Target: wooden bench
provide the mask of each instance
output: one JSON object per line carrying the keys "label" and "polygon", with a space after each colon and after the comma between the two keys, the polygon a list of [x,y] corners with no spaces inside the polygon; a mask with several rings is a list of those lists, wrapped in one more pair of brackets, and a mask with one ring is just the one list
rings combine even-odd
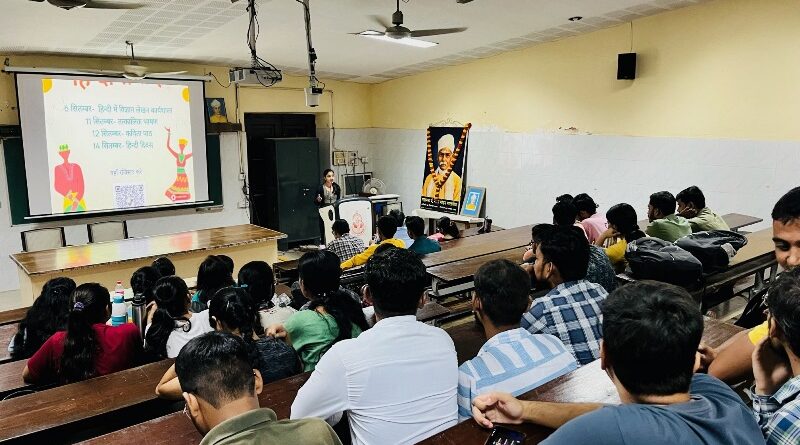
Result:
{"label": "wooden bench", "polygon": [[427,268],[484,255],[525,246],[530,243],[532,225],[519,227],[466,238],[460,238],[447,242],[447,249],[426,255],[421,259]]}
{"label": "wooden bench", "polygon": [[56,443],[71,442],[135,424],[180,409],[175,403],[158,399],[153,389],[173,360],[164,360],[158,362],[79,382],[0,402],[0,440],[22,443]]}
{"label": "wooden bench", "polygon": [[19,360],[0,365],[0,400],[11,394],[21,390],[31,388],[31,386],[23,381],[22,377],[22,373],[27,363],[27,360]]}
{"label": "wooden bench", "polygon": [[[620,403],[615,388],[599,365],[598,360],[521,396],[522,399],[566,402],[581,402]],[[164,416],[83,442],[87,445],[137,445],[143,441],[150,445],[155,445],[179,443],[189,445],[198,444],[202,438],[188,417],[179,412]],[[265,385],[259,400],[262,407],[267,407],[275,411],[279,419],[288,418],[291,405],[297,392],[311,374],[306,373]],[[429,444],[470,445],[483,445],[487,439],[489,431],[482,428],[469,419],[420,443]],[[718,346],[741,329],[735,326],[707,319],[703,340],[713,346]],[[521,425],[513,427],[526,432],[529,444],[537,443],[547,437],[552,430],[534,425]],[[475,324],[447,332],[453,335],[459,333],[467,334],[473,342],[477,339]],[[480,342],[468,358],[472,358],[484,341],[482,332]]]}
{"label": "wooden bench", "polygon": [[12,339],[18,330],[18,326],[15,324],[8,324],[0,326],[0,363],[3,363],[11,361],[11,356],[8,347]]}
{"label": "wooden bench", "polygon": [[11,324],[16,324],[20,322],[25,316],[29,307],[23,307],[6,311],[0,312],[0,326]]}

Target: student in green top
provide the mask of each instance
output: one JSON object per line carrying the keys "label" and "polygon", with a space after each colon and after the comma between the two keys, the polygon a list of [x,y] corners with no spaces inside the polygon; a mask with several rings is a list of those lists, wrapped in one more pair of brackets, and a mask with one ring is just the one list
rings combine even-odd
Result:
{"label": "student in green top", "polygon": [[705,197],[702,191],[696,186],[691,186],[678,193],[676,197],[678,209],[678,215],[686,218],[691,226],[693,232],[716,230],[730,230],[729,226],[722,218],[707,207]]}
{"label": "student in green top", "polygon": [[688,221],[684,218],[675,214],[676,204],[676,200],[670,192],[666,191],[662,191],[651,194],[648,206],[648,218],[650,222],[645,231],[647,235],[671,242],[674,242],[681,237],[686,236],[692,233],[691,227]]}
{"label": "student in green top", "polygon": [[304,365],[304,371],[312,371],[321,357],[332,345],[341,340],[357,337],[362,331],[368,328],[366,319],[362,311],[360,303],[340,288],[340,262],[337,255],[327,250],[321,250],[314,252],[307,252],[300,259],[298,264],[299,282],[302,293],[311,303],[308,309],[295,313],[283,324],[275,324],[268,328],[267,335],[285,339],[298,353]]}

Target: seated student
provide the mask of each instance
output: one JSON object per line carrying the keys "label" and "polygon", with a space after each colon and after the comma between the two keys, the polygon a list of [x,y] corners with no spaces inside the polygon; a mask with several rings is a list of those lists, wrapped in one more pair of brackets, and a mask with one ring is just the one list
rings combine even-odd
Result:
{"label": "seated student", "polygon": [[606,217],[597,211],[598,206],[592,198],[587,193],[582,193],[575,196],[572,202],[578,211],[577,219],[584,230],[590,243],[595,243],[600,234],[607,230],[608,226]]}
{"label": "seated student", "polygon": [[302,310],[294,314],[283,324],[272,325],[268,329],[267,334],[274,337],[282,338],[298,352],[304,364],[304,371],[313,371],[318,362],[331,346],[342,340],[356,337],[368,328],[360,303],[340,288],[340,270],[337,256],[326,250],[307,252],[300,259],[298,264],[299,282],[302,293],[311,303],[307,310]]}
{"label": "seated student", "polygon": [[347,411],[353,444],[414,444],[458,423],[456,394],[458,375],[456,352],[451,337],[441,329],[416,321],[416,310],[423,306],[425,289],[430,283],[422,261],[413,253],[405,249],[390,249],[371,258],[365,269],[365,298],[373,303],[378,321],[372,328],[356,338],[337,343],[323,356],[314,372],[299,391],[291,408],[291,418],[317,417],[332,420]]}
{"label": "seated student", "polygon": [[41,292],[18,325],[18,330],[7,347],[12,359],[16,360],[29,358],[41,347],[44,342],[57,332],[66,329],[68,316],[71,308],[70,301],[71,294],[76,289],[76,284],[72,279],[64,277],[57,277],[47,281],[43,287]]}
{"label": "seated student", "polygon": [[560,227],[569,227],[573,226],[579,228],[586,237],[586,232],[581,224],[577,222],[578,211],[572,202],[564,199],[557,201],[555,205],[552,207],[553,219],[553,225]]}
{"label": "seated student", "polygon": [[350,234],[350,228],[348,222],[343,219],[338,219],[332,223],[332,232],[335,239],[328,243],[326,249],[336,254],[342,262],[349,260],[354,256],[365,251],[366,247],[363,240]]}
{"label": "seated student", "polygon": [[230,286],[235,285],[231,272],[232,268],[221,256],[211,255],[206,258],[200,265],[198,271],[196,285],[196,291],[191,298],[191,310],[196,313],[201,312],[207,309],[207,302],[219,289]]}
{"label": "seated student", "polygon": [[768,445],[797,444],[800,440],[800,381],[800,269],[794,268],[779,275],[771,285],[767,300],[769,309],[768,324],[768,331],[765,338],[759,341],[752,356],[752,366],[755,380],[753,402],[753,409]]}
{"label": "seated student", "polygon": [[397,209],[394,209],[389,212],[389,216],[393,217],[397,222],[397,230],[394,237],[403,241],[406,247],[410,246],[414,240],[409,236],[405,222],[406,218],[403,212]]}
{"label": "seated student", "polygon": [[275,280],[273,272],[269,265],[263,261],[252,261],[247,263],[239,270],[238,277],[238,285],[244,288],[250,295],[257,307],[261,326],[265,329],[274,324],[283,323],[293,314],[298,311],[290,306],[292,300],[282,301],[278,301],[275,297]]}
{"label": "seated student", "polygon": [[[263,381],[268,383],[298,374],[302,371],[302,366],[296,352],[283,341],[264,335],[264,331],[260,324],[255,304],[251,297],[243,288],[230,287],[220,290],[209,302],[209,309],[210,321],[215,330],[221,332],[227,332],[237,336],[244,340],[250,354],[252,367],[259,370]],[[182,390],[173,365],[165,374],[156,388],[156,392],[161,398],[180,399]]]}
{"label": "seated student", "polygon": [[334,431],[324,422],[318,419],[278,420],[275,412],[267,408],[260,408],[258,394],[262,392],[263,381],[259,370],[253,368],[249,360],[248,350],[243,340],[231,334],[218,332],[205,334],[190,341],[176,359],[175,369],[183,390],[182,396],[186,402],[186,412],[200,433],[204,435],[201,445],[261,444],[266,445],[300,444],[317,445],[342,445]]}
{"label": "seated student", "polygon": [[609,226],[596,240],[594,244],[599,247],[603,246],[607,240],[614,238],[620,238],[617,242],[610,246],[605,248],[604,251],[612,264],[616,271],[622,272],[626,266],[625,254],[628,243],[647,236],[640,229],[638,225],[636,211],[631,205],[625,203],[621,203],[611,207],[606,213],[606,216]]}
{"label": "seated student", "polygon": [[601,305],[608,294],[601,285],[589,282],[585,279],[590,256],[588,241],[573,227],[561,227],[544,233],[539,242],[533,267],[536,279],[541,282],[547,282],[552,289],[548,294],[534,301],[529,311],[524,314],[521,321],[521,326],[533,334],[550,334],[559,337],[581,366],[599,358],[602,316]]}
{"label": "seated student", "polygon": [[145,350],[153,359],[170,358],[176,357],[185,344],[194,337],[213,330],[209,321],[208,309],[198,313],[192,313],[189,309],[190,305],[189,292],[183,279],[176,276],[170,276],[159,279],[154,290],[155,302],[148,313],[148,321],[145,333]]}
{"label": "seated student", "polygon": [[156,283],[161,276],[157,269],[151,266],[145,266],[136,270],[132,275],[130,279],[130,284],[134,295],[138,295],[140,294],[144,296],[147,304],[151,303],[154,299],[153,291]]}
{"label": "seated student", "polygon": [[441,251],[441,247],[438,242],[427,237],[424,233],[424,220],[417,216],[408,216],[405,222],[409,237],[414,241],[408,246],[408,249],[420,256],[427,254]]}
{"label": "seated student", "polygon": [[587,445],[636,444],[660,445],[753,444],[764,443],[753,416],[737,394],[721,381],[704,374],[695,374],[696,353],[703,331],[703,319],[695,302],[685,290],[668,284],[649,281],[641,281],[623,286],[609,296],[604,305],[603,337],[600,364],[616,387],[622,404],[611,406],[595,403],[555,403],[518,400],[508,394],[493,392],[476,397],[473,401],[473,416],[479,424],[489,428],[495,423],[519,423],[530,422],[558,429],[541,444]]}
{"label": "seated student", "polygon": [[96,283],[86,283],[77,287],[71,295],[72,308],[68,316],[66,331],[55,332],[28,361],[23,371],[23,381],[30,383],[43,383],[50,382],[71,383],[123,370],[140,364],[142,360],[142,338],[136,325],[129,323],[114,327],[106,324],[111,314],[111,303],[108,289]]}
{"label": "seated student", "polygon": [[459,420],[463,421],[471,417],[471,401],[477,395],[491,391],[502,391],[517,396],[578,368],[574,358],[568,351],[560,339],[548,334],[533,335],[521,328],[519,321],[529,306],[529,276],[517,265],[507,260],[495,260],[481,266],[474,277],[475,291],[472,301],[473,312],[482,325],[488,341],[482,346],[476,357],[460,365],[458,394]]}
{"label": "seated student", "polygon": [[[590,257],[585,279],[591,283],[599,284],[608,292],[613,291],[617,286],[617,279],[612,265],[608,257],[600,247],[590,245]],[[532,229],[532,241],[529,249],[523,255],[523,269],[528,272],[533,280],[534,288],[538,287],[534,271],[533,264],[535,261],[535,247],[543,233],[554,230],[557,227],[549,224],[537,224]],[[577,228],[572,225],[567,227],[578,232]]]}
{"label": "seated student", "polygon": [[691,227],[693,232],[716,230],[730,230],[730,228],[722,218],[706,206],[705,197],[702,191],[696,186],[690,186],[677,194],[676,198],[678,215],[687,219]]}
{"label": "seated student", "polygon": [[442,217],[437,220],[436,227],[437,232],[427,237],[438,242],[447,241],[459,238],[461,234],[459,229],[455,222],[448,217]]}
{"label": "seated student", "polygon": [[406,246],[404,242],[398,239],[394,238],[395,233],[397,229],[397,222],[393,217],[387,216],[381,216],[377,222],[377,232],[380,242],[371,245],[364,251],[341,263],[341,269],[344,270],[365,264],[374,253],[380,244],[390,244],[396,247],[405,248]]}
{"label": "seated student", "polygon": [[167,276],[176,275],[175,265],[166,257],[160,257],[152,262],[151,266],[157,270],[162,277]]}
{"label": "seated student", "polygon": [[666,241],[673,242],[682,237],[691,234],[692,230],[688,221],[681,216],[675,215],[676,201],[672,194],[666,191],[662,191],[651,194],[648,206],[648,218],[650,223],[645,230],[646,234]]}
{"label": "seated student", "polygon": [[[709,362],[708,373],[731,384],[738,383],[751,377],[753,372],[751,357],[757,344],[767,337],[769,330],[766,320],[760,325],[748,331],[739,333],[724,344],[716,351],[710,348],[704,348],[704,359]],[[778,264],[782,269],[787,270],[800,266],[800,187],[796,187],[788,192],[779,199],[772,210],[773,239],[775,247],[775,256]]]}

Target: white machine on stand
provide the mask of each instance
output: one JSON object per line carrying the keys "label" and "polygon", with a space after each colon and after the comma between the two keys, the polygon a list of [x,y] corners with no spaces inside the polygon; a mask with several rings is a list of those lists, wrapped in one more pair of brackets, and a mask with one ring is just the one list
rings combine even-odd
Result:
{"label": "white machine on stand", "polygon": [[[366,245],[370,245],[375,233],[375,225],[377,218],[385,214],[394,207],[398,205],[402,211],[402,205],[399,201],[399,195],[393,194],[386,194],[364,197],[344,198],[331,205],[320,208],[319,213],[323,221],[325,231],[324,242],[326,244],[333,240],[332,227],[333,222],[338,219],[344,219],[349,223],[351,235],[362,239]],[[382,209],[381,214],[376,216],[376,208]]]}

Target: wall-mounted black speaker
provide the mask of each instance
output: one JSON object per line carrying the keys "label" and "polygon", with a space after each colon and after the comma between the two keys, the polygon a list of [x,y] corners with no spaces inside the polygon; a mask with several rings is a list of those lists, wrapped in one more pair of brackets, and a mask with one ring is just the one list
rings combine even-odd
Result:
{"label": "wall-mounted black speaker", "polygon": [[618,63],[617,80],[631,80],[635,79],[636,75],[636,53],[623,53],[618,55]]}

